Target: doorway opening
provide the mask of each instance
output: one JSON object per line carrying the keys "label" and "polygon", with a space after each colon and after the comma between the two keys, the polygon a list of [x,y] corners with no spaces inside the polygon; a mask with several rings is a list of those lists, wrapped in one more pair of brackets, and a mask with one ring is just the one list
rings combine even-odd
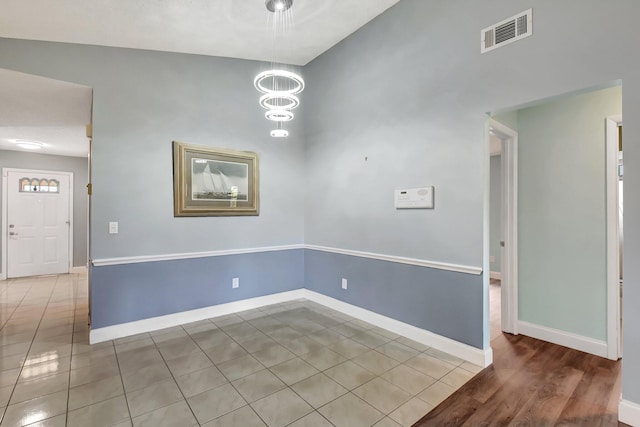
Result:
{"label": "doorway opening", "polygon": [[90,145],[86,126],[91,123],[93,91],[90,87],[0,68],[0,95],[4,101],[0,107],[0,168],[2,172],[2,193],[0,211],[2,218],[2,237],[0,241],[0,280],[48,274],[73,273],[86,273],[89,256],[89,200],[85,186],[89,181]]}
{"label": "doorway opening", "polygon": [[622,357],[622,309],[623,285],[623,180],[624,174],[622,128],[622,115],[606,117],[606,153],[607,231],[607,289],[608,335],[615,338],[608,343],[608,358],[614,360]]}
{"label": "doorway opening", "polygon": [[[622,156],[621,152],[622,90],[620,85],[581,91],[530,104],[490,118],[487,123],[486,142],[496,147],[490,162],[490,203],[489,252],[485,261],[494,282],[500,281],[501,307],[500,332],[521,334],[615,360],[621,356],[620,331],[621,327],[622,231]],[[491,219],[494,214],[500,218],[496,221]],[[493,338],[497,328],[491,328]]]}
{"label": "doorway opening", "polygon": [[515,130],[495,120],[490,119],[488,133],[491,153],[490,168],[490,267],[491,336],[492,339],[502,332],[518,334],[518,304],[517,283],[518,249],[517,245],[518,215],[517,188],[518,176],[517,172],[518,134]]}

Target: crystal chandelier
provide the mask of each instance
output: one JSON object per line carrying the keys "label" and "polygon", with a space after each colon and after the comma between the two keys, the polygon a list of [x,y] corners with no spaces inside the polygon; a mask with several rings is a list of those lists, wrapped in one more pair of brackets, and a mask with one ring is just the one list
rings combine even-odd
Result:
{"label": "crystal chandelier", "polygon": [[276,123],[277,128],[271,131],[271,137],[287,137],[289,132],[283,128],[283,124],[290,121],[294,118],[293,110],[299,105],[300,101],[297,95],[304,90],[304,81],[301,76],[284,68],[277,60],[277,54],[281,45],[279,37],[284,36],[292,23],[292,15],[291,8],[294,0],[266,0],[265,5],[268,11],[273,14],[274,34],[274,60],[271,64],[272,68],[257,75],[254,80],[254,87],[263,94],[259,100],[259,104],[266,110],[265,118]]}

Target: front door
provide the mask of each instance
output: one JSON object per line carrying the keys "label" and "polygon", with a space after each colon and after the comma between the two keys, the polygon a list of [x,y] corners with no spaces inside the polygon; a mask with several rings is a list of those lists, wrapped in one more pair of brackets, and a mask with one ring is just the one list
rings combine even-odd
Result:
{"label": "front door", "polygon": [[70,174],[61,173],[23,170],[25,171],[9,171],[7,175],[8,190],[7,195],[7,230],[8,234],[7,255],[7,274],[8,278],[51,274],[68,273],[70,268],[69,257],[70,233],[71,228],[70,217]]}

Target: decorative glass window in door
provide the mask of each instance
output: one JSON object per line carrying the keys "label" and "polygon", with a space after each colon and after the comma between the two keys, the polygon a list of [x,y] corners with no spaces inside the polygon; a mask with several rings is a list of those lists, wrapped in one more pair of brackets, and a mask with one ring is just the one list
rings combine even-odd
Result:
{"label": "decorative glass window in door", "polygon": [[55,193],[59,193],[59,181],[54,179],[47,179],[31,178],[25,177],[19,180],[19,186],[20,184],[19,191],[22,192],[38,192]]}

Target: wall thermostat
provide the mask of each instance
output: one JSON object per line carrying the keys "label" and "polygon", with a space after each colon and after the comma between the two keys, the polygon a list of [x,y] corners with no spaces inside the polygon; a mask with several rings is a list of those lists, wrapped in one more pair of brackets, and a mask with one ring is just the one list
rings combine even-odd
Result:
{"label": "wall thermostat", "polygon": [[434,209],[434,189],[433,185],[428,187],[408,188],[395,190],[394,204],[396,209]]}

